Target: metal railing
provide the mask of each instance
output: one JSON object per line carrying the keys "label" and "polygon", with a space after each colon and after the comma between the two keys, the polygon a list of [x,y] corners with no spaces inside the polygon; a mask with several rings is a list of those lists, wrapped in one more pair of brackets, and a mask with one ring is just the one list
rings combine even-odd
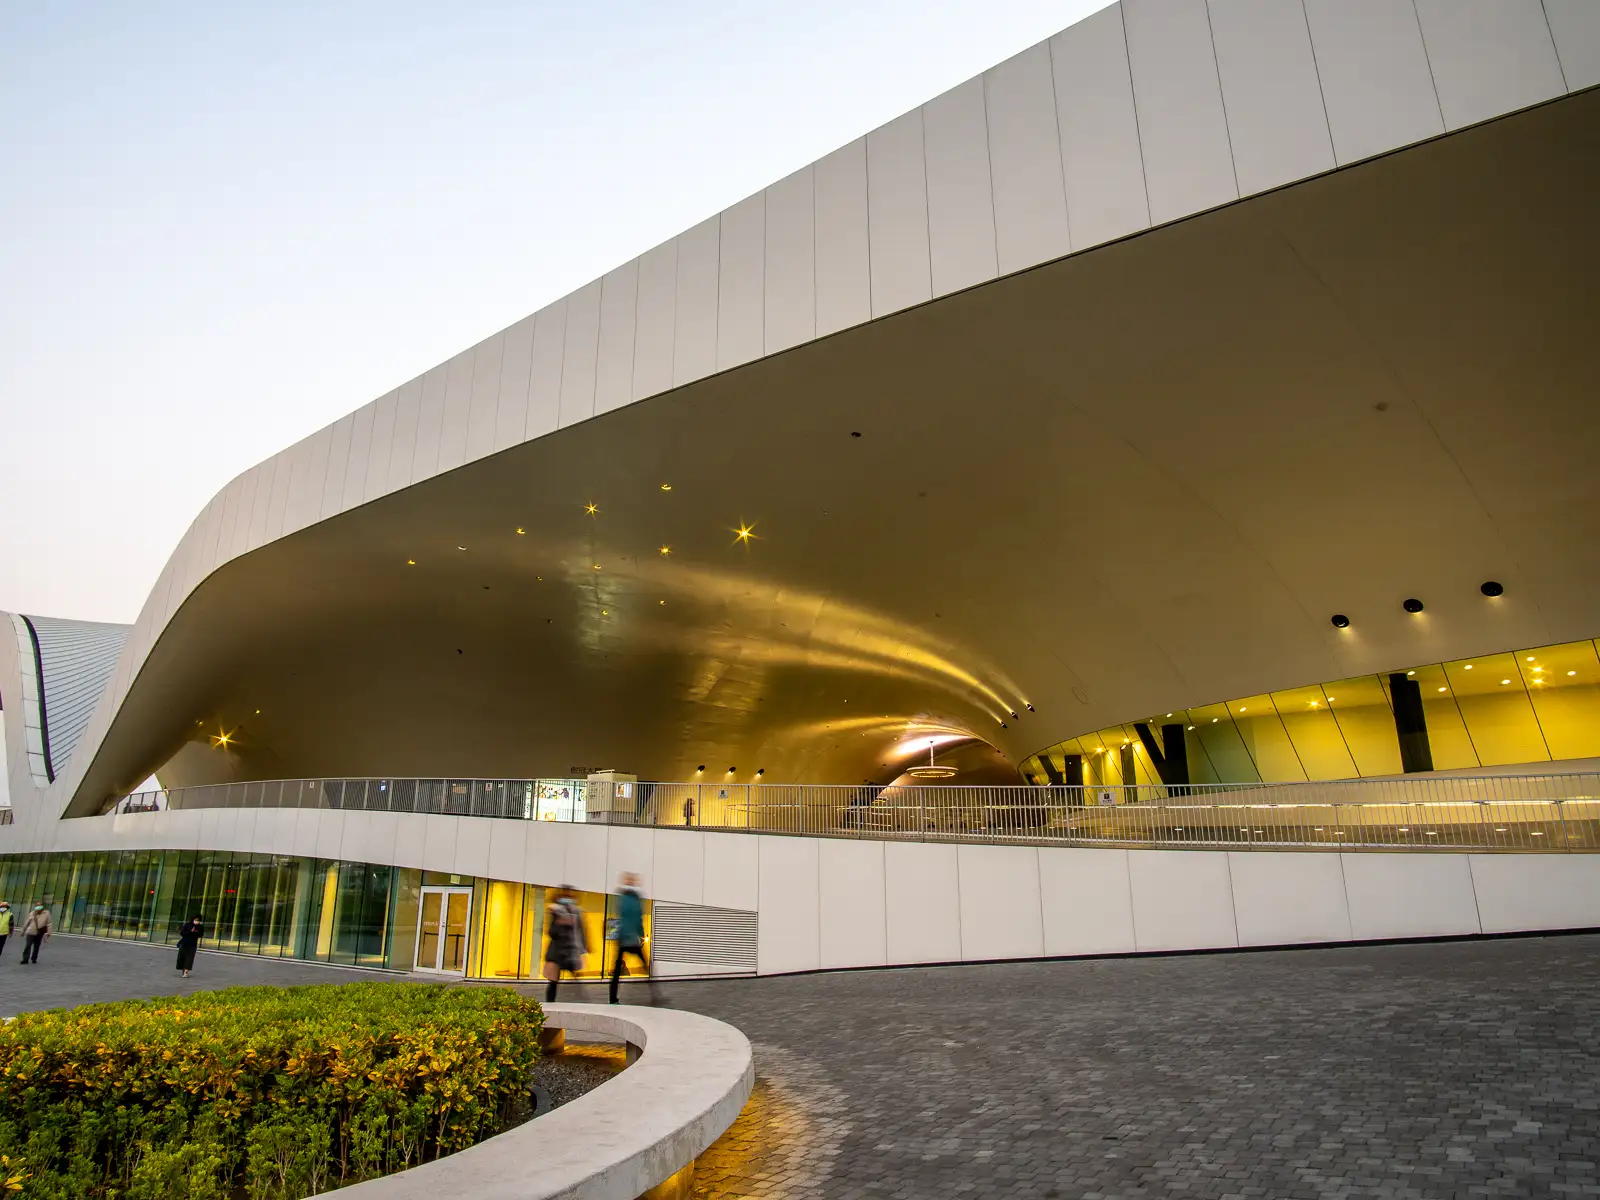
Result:
{"label": "metal railing", "polygon": [[1370,850],[1407,849],[1561,852],[1600,850],[1600,773],[1458,776],[1270,784],[1078,787],[869,786],[659,783],[456,779],[340,779],[273,781],[201,786],[132,795],[114,806],[117,813],[227,808],[301,808],[551,820],[817,836],[934,841],[1183,848]]}

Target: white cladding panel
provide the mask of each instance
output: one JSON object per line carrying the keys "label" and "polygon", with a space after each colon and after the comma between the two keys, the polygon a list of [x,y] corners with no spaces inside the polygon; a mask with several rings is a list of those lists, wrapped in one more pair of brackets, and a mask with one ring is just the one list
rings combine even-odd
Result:
{"label": "white cladding panel", "polygon": [[[365,481],[362,490],[363,502],[370,502],[388,491],[388,469],[392,452],[400,393],[396,391],[379,398],[374,407],[373,427],[366,461],[364,465]],[[298,468],[291,483],[291,494],[299,488],[304,477]]]}
{"label": "white cladding panel", "polygon": [[1071,240],[1077,251],[1147,228],[1151,222],[1121,4],[1106,9],[1049,40]]}
{"label": "white cladding panel", "polygon": [[639,263],[637,258],[609,273],[603,278],[595,382],[594,414],[599,415],[629,403],[633,397],[633,376],[638,295]]}
{"label": "white cladding panel", "polygon": [[1344,165],[1443,133],[1444,128],[1413,0],[1305,0],[1305,8],[1337,162]]}
{"label": "white cladding panel", "polygon": [[447,362],[425,372],[422,378],[422,394],[419,412],[416,448],[412,466],[412,482],[419,482],[437,473],[439,444],[443,423],[444,403],[449,371]]}
{"label": "white cladding panel", "polygon": [[765,249],[763,307],[764,353],[771,354],[811,340],[816,335],[816,289],[814,169],[807,167],[769,187],[765,197],[764,224]]}
{"label": "white cladding panel", "polygon": [[814,170],[815,212],[815,324],[818,337],[865,322],[872,316],[867,189],[866,142],[863,137],[817,161]]}
{"label": "white cladding panel", "polygon": [[467,424],[466,447],[466,461],[472,461],[492,454],[494,447],[501,375],[506,343],[506,333],[502,331],[483,341],[475,348],[473,379]]}
{"label": "white cladding panel", "polygon": [[866,140],[871,316],[878,317],[931,299],[926,182],[922,109],[915,110],[871,132]]}
{"label": "white cladding panel", "polygon": [[757,193],[721,213],[717,300],[716,370],[725,370],[764,356],[764,326],[765,193]]}
{"label": "white cladding panel", "polygon": [[1600,84],[1600,5],[1591,0],[1545,0],[1544,7],[1567,89],[1572,92]]}
{"label": "white cladding panel", "polygon": [[528,440],[551,432],[557,427],[566,329],[567,303],[563,298],[537,312],[532,348],[528,397],[523,439]]}
{"label": "white cladding panel", "polygon": [[1304,9],[1298,0],[1211,0],[1209,8],[1223,99],[1240,194],[1249,195],[1334,169],[1333,151]]}
{"label": "white cladding panel", "polygon": [[1128,55],[1152,221],[1159,224],[1236,200],[1238,194],[1205,0],[1123,0]]}
{"label": "white cladding panel", "polygon": [[987,72],[983,78],[988,128],[988,146],[992,183],[997,269],[1002,275],[1065,255],[1071,247],[1049,43],[1041,43]]}
{"label": "white cladding panel", "polygon": [[399,389],[394,431],[387,471],[387,491],[396,491],[412,483],[412,473],[419,423],[423,379],[419,376],[406,383]]}
{"label": "white cladding panel", "polygon": [[454,357],[448,365],[436,473],[443,473],[462,465],[465,460],[467,425],[470,410],[473,386],[475,351],[470,349]]}
{"label": "white cladding panel", "polygon": [[507,329],[501,359],[499,391],[494,434],[494,450],[499,451],[517,444],[523,439],[527,420],[527,407],[536,316],[530,315]]}
{"label": "white cladding panel", "polygon": [[565,427],[593,416],[603,280],[596,280],[568,296],[562,372],[557,426]]}
{"label": "white cladding panel", "polygon": [[759,872],[758,909],[762,916],[759,922],[757,969],[761,974],[813,970],[819,966],[818,904],[818,839],[806,838],[761,837],[759,841]]}
{"label": "white cladding panel", "polygon": [[716,368],[717,306],[720,217],[712,217],[680,235],[677,250],[676,321],[673,348],[672,384],[679,386],[712,374]]}
{"label": "white cladding panel", "polygon": [[1558,96],[1567,91],[1541,0],[1417,0],[1417,11],[1446,128],[1454,130]]}
{"label": "white cladding panel", "polygon": [[673,385],[673,366],[678,242],[674,239],[649,251],[640,258],[636,323],[635,358],[632,379],[632,398],[637,400],[668,391]]}
{"label": "white cladding panel", "polygon": [[923,110],[927,188],[928,244],[933,295],[944,295],[992,279],[997,273],[996,245],[983,79],[979,76],[929,102]]}

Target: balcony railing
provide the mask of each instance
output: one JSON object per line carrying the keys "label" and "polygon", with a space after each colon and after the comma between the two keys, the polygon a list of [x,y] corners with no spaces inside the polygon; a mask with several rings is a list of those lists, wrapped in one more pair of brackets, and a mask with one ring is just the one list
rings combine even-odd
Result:
{"label": "balcony railing", "polygon": [[566,821],[816,836],[960,842],[1180,848],[1369,850],[1426,849],[1573,853],[1600,849],[1600,773],[1569,774],[1460,776],[1270,784],[1074,787],[861,786],[454,779],[321,779],[210,785],[131,795],[114,806],[117,813],[228,808],[298,808]]}

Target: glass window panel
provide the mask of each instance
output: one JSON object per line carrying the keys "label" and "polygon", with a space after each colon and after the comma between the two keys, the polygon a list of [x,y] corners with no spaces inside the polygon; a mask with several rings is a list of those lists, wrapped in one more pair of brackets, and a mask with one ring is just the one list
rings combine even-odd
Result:
{"label": "glass window panel", "polygon": [[1419,666],[1406,674],[1419,684],[1434,770],[1470,769],[1481,764],[1449,685],[1449,680],[1442,665]]}
{"label": "glass window panel", "polygon": [[1262,694],[1230,702],[1225,706],[1261,780],[1270,782],[1303,781],[1307,776],[1269,695]]}
{"label": "glass window panel", "polygon": [[[1550,753],[1557,760],[1600,756],[1600,661],[1593,641],[1582,641],[1521,652],[1517,655],[1520,678],[1525,684]],[[1530,678],[1544,680],[1538,684],[1528,682]],[[1544,669],[1534,672],[1536,666]]]}
{"label": "glass window panel", "polygon": [[1356,766],[1328,704],[1321,685],[1273,692],[1270,697],[1307,777],[1313,780],[1345,779],[1358,775]]}
{"label": "glass window panel", "polygon": [[1481,766],[1548,761],[1550,755],[1518,669],[1517,655],[1507,653],[1449,662],[1442,667]]}
{"label": "glass window panel", "polygon": [[1360,775],[1366,777],[1396,775],[1402,773],[1399,743],[1388,693],[1378,676],[1366,675],[1323,685],[1324,697]]}
{"label": "glass window panel", "polygon": [[1190,721],[1195,727],[1194,735],[1201,745],[1217,783],[1259,782],[1260,775],[1225,704],[1213,704],[1189,710]]}
{"label": "glass window panel", "polygon": [[482,917],[479,947],[474,947],[473,957],[478,974],[485,978],[516,978],[520,974],[524,899],[524,884],[488,880],[481,897]]}

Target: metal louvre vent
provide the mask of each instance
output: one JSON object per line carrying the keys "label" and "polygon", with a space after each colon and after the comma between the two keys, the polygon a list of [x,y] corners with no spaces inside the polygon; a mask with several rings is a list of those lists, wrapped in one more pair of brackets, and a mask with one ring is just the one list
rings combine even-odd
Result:
{"label": "metal louvre vent", "polygon": [[651,946],[654,957],[661,962],[710,965],[734,970],[755,972],[757,963],[757,913],[738,910],[656,901],[653,906]]}

